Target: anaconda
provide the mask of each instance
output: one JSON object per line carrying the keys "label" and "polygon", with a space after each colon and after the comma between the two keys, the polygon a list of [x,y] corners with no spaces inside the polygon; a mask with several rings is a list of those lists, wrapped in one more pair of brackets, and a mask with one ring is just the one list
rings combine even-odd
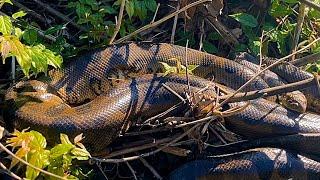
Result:
{"label": "anaconda", "polygon": [[[288,82],[293,83],[291,82],[296,82],[310,78],[314,78],[314,75],[299,68],[295,66],[288,62],[283,62],[279,64],[270,69]],[[308,101],[307,100],[308,107],[309,109],[315,112],[320,112],[320,91],[316,84],[314,84],[314,85],[310,87],[306,87],[306,88],[301,90],[302,93],[304,93]],[[263,58],[263,64],[270,65],[274,63],[275,63],[276,59],[267,57],[268,58]],[[253,63],[258,64],[258,60],[253,58],[249,59],[248,60]]]}
{"label": "anaconda", "polygon": [[[175,65],[177,60],[182,60],[186,58],[189,64],[198,65],[193,74],[205,78],[214,78],[216,82],[222,83],[234,89],[238,88],[254,76],[254,72],[242,65],[230,60],[198,51],[189,49],[185,57],[185,47],[167,44],[133,43],[121,45],[114,45],[107,48],[93,51],[79,57],[65,66],[62,70],[56,70],[50,71],[48,77],[41,83],[37,82],[32,85],[31,91],[39,91],[29,93],[24,89],[12,87],[6,95],[6,99],[14,101],[13,105],[17,107],[13,114],[13,118],[5,118],[18,128],[31,127],[52,137],[57,137],[58,133],[63,132],[73,136],[82,132],[86,136],[85,143],[91,145],[94,151],[98,151],[113,141],[120,131],[126,129],[126,125],[140,115],[148,116],[156,114],[177,103],[180,100],[162,86],[160,82],[164,82],[181,95],[185,93],[186,80],[180,77],[172,80],[158,77],[153,77],[146,80],[132,79],[119,88],[104,92],[92,86],[100,84],[105,78],[119,70],[142,73],[152,73],[158,71],[161,67],[159,62],[164,62],[170,65]],[[307,119],[295,120],[301,114],[279,107],[275,108],[277,104],[264,100],[257,100],[245,110],[229,118],[228,126],[233,127],[233,122],[238,123],[235,119],[243,121],[244,125],[240,123],[240,133],[246,136],[252,134],[258,138],[257,134],[249,132],[260,132],[261,136],[273,136],[275,132],[279,134],[291,134],[303,132],[320,132],[320,122]],[[268,88],[267,83],[258,76],[245,90],[245,91]],[[198,77],[193,88],[195,92],[211,82]],[[254,131],[251,125],[259,125],[259,129]],[[257,106],[266,107],[259,111]],[[208,96],[214,94],[209,92]]]}
{"label": "anaconda", "polygon": [[308,179],[319,179],[320,175],[320,163],[318,162],[303,156],[283,149],[269,148],[258,148],[243,152],[211,158],[193,161],[183,165],[170,174],[169,179],[175,180],[176,179],[184,180],[205,179],[217,179],[240,180],[245,180],[250,179],[254,180],[259,179],[267,180]]}
{"label": "anaconda", "polygon": [[[305,96],[302,92],[298,91],[292,91],[294,92],[289,92],[278,96],[280,103],[286,107],[287,108],[301,113],[305,112],[307,107],[307,100]],[[270,87],[281,86],[287,83],[286,82],[286,81],[280,77],[275,73],[269,70],[266,70],[266,71],[260,74],[260,77],[265,80]],[[235,61],[249,68],[256,73],[258,73],[260,67],[256,64],[253,63],[248,60],[253,59],[254,59],[254,57],[246,53],[241,53],[236,57]]]}

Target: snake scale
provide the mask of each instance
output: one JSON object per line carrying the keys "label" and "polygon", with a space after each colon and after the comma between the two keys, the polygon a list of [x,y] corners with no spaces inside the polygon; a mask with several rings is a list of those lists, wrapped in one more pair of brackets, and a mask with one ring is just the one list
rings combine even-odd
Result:
{"label": "snake scale", "polygon": [[[58,139],[58,134],[63,132],[73,137],[81,132],[85,135],[84,144],[94,152],[100,151],[114,140],[137,117],[149,117],[157,114],[180,102],[179,98],[161,85],[164,83],[181,96],[185,95],[187,81],[184,77],[176,76],[149,75],[159,71],[161,67],[159,62],[164,62],[174,67],[179,59],[183,63],[186,58],[189,64],[198,65],[193,72],[194,76],[190,76],[190,87],[192,92],[196,92],[213,83],[205,79],[212,79],[216,82],[221,83],[233,89],[237,89],[255,75],[254,71],[247,67],[231,60],[190,49],[186,52],[184,47],[162,43],[158,44],[152,43],[128,43],[120,45],[113,45],[106,48],[95,50],[80,56],[66,64],[62,69],[49,71],[48,76],[37,80],[33,80],[21,82],[10,88],[6,94],[9,110],[5,118],[8,125],[19,129],[30,127],[48,135],[52,141]],[[242,111],[225,119],[226,127],[231,129],[249,139],[264,137],[272,137],[278,135],[288,135],[300,133],[320,133],[320,115],[302,114],[289,110],[277,104],[264,99],[254,100]],[[108,84],[107,77],[117,74],[119,70],[132,72],[140,74],[146,74],[129,80],[125,80],[114,88]],[[261,77],[257,77],[251,84],[243,90],[247,91],[268,88],[269,86]],[[308,98],[312,100],[313,109],[319,110],[319,100],[317,92],[306,89],[304,92]],[[208,88],[202,95],[212,98],[215,93],[214,89]],[[233,107],[243,105],[243,101],[238,103],[230,103],[226,106]],[[293,82],[302,78],[293,76],[287,82]],[[250,154],[254,157],[265,150],[262,149]],[[288,156],[295,162],[296,157]],[[315,171],[320,169],[317,164]],[[268,153],[273,151],[264,151]]]}

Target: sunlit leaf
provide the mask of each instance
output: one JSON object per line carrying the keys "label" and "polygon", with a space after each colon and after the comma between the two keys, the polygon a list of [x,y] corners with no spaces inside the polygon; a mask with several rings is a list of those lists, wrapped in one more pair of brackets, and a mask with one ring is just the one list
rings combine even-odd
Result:
{"label": "sunlit leaf", "polygon": [[6,16],[4,16],[0,15],[0,32],[5,35],[10,35],[12,32],[13,27],[12,23],[10,19],[10,17]]}
{"label": "sunlit leaf", "polygon": [[47,143],[45,137],[40,133],[36,131],[33,131],[33,130],[28,133],[28,134],[34,137],[31,142],[30,145],[31,148],[35,149],[39,148],[42,149],[46,148]]}
{"label": "sunlit leaf", "polygon": [[258,23],[256,19],[256,18],[249,14],[245,13],[235,13],[237,14],[230,15],[228,16],[232,17],[244,26],[252,27],[253,28],[257,26],[258,24]]}
{"label": "sunlit leaf", "polygon": [[20,40],[23,34],[25,32],[20,29],[21,28],[16,27],[14,29],[14,35],[16,35]]}
{"label": "sunlit leaf", "polygon": [[[30,150],[30,149],[26,147],[27,148],[19,148],[15,154],[16,156],[20,158],[24,158],[26,157]],[[10,169],[16,165],[21,161],[17,160],[19,159],[13,158],[11,162]]]}
{"label": "sunlit leaf", "polygon": [[4,127],[0,126],[0,139],[2,139],[5,133],[5,131]]}
{"label": "sunlit leaf", "polygon": [[58,158],[58,157],[68,153],[72,150],[75,146],[71,144],[59,144],[57,145],[50,150],[50,158],[54,159]]}
{"label": "sunlit leaf", "polygon": [[132,0],[126,0],[125,7],[127,13],[130,19],[131,19],[134,14],[134,1]]}
{"label": "sunlit leaf", "polygon": [[81,160],[88,160],[89,156],[90,158],[90,153],[86,150],[79,148],[75,148],[71,150],[71,152],[75,157],[76,159]]}
{"label": "sunlit leaf", "polygon": [[[28,161],[31,164],[41,169],[48,164],[48,151],[43,151],[41,152],[33,153]],[[27,166],[26,171],[26,178],[29,179],[34,179],[38,176],[40,172],[29,166]]]}
{"label": "sunlit leaf", "polygon": [[69,137],[65,134],[61,133],[60,136],[60,140],[62,144],[72,144],[69,139]]}
{"label": "sunlit leaf", "polygon": [[12,13],[12,18],[17,19],[18,18],[23,17],[28,13],[26,13],[23,11],[19,11],[17,12],[13,14]]}
{"label": "sunlit leaf", "polygon": [[0,0],[0,3],[8,3],[12,5],[13,5],[12,1],[10,0]]}
{"label": "sunlit leaf", "polygon": [[28,55],[28,50],[26,50],[26,48],[20,41],[17,36],[3,36],[3,37],[2,41],[0,45],[1,46],[1,50],[5,49],[4,46],[8,46],[6,47],[10,49],[10,55],[11,55],[15,56],[25,75],[27,76],[29,75],[29,71],[31,67],[31,58],[29,54]]}
{"label": "sunlit leaf", "polygon": [[80,142],[83,138],[83,133],[82,133],[78,135],[74,138],[74,143],[76,144]]}

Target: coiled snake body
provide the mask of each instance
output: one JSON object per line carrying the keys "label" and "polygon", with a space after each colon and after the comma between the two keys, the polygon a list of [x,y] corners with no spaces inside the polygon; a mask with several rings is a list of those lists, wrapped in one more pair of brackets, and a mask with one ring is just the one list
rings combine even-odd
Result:
{"label": "coiled snake body", "polygon": [[[48,77],[38,81],[21,82],[9,89],[6,95],[6,99],[13,110],[11,115],[5,119],[16,128],[23,128],[30,127],[43,133],[54,139],[62,132],[72,136],[83,133],[86,138],[84,143],[93,147],[92,151],[99,151],[112,142],[119,133],[124,130],[130,121],[141,116],[150,117],[167,109],[180,101],[177,97],[161,85],[164,83],[183,97],[186,87],[186,79],[180,76],[172,76],[146,75],[129,80],[127,80],[116,88],[111,88],[107,85],[107,78],[121,70],[145,74],[157,72],[161,67],[159,62],[164,62],[170,65],[176,65],[178,59],[182,62],[187,58],[188,64],[197,65],[193,73],[202,78],[192,77],[190,81],[191,92],[196,92],[211,83],[203,78],[212,78],[216,81],[234,89],[238,88],[254,76],[255,72],[240,64],[230,60],[191,49],[186,52],[184,47],[167,44],[133,43],[115,45],[102,49],[96,50],[81,56],[67,64],[63,69],[50,71]],[[320,119],[317,115],[310,117],[284,108],[277,104],[263,99],[252,100],[246,109],[226,119],[226,126],[247,138],[268,137],[299,133],[320,133]],[[259,76],[244,90],[247,91],[268,88],[268,84]],[[215,94],[213,89],[208,88],[203,94],[210,97]],[[308,91],[310,97],[315,97],[311,101],[319,101],[314,91]],[[229,107],[241,105],[241,103],[230,103]]]}

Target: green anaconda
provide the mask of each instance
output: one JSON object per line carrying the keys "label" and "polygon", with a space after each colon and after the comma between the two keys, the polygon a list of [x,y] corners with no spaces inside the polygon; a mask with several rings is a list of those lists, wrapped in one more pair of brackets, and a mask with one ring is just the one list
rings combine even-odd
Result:
{"label": "green anaconda", "polygon": [[[292,91],[294,92],[289,92],[278,96],[279,99],[281,104],[283,104],[286,108],[297,111],[302,113],[306,111],[307,105],[307,100],[305,96],[302,92],[298,91]],[[275,73],[269,70],[266,70],[266,71],[260,74],[260,77],[265,80],[270,87],[281,86],[287,83],[286,82],[286,81]],[[255,58],[246,53],[241,53],[236,57],[235,61],[249,68],[256,73],[260,72],[259,71],[259,66],[247,60],[249,60]]]}
{"label": "green anaconda", "polygon": [[[118,87],[113,89],[103,88],[105,79],[120,70],[145,74],[157,72],[161,67],[159,62],[164,62],[170,65],[175,65],[178,58],[183,61],[187,57],[188,64],[198,65],[193,73],[201,78],[191,77],[191,91],[196,92],[212,83],[203,78],[212,78],[216,81],[234,89],[238,88],[254,76],[254,72],[245,66],[230,60],[198,51],[189,49],[186,56],[184,47],[167,44],[133,43],[114,45],[103,49],[99,49],[80,56],[66,65],[63,69],[50,71],[47,78],[37,81],[31,81],[23,82],[9,89],[6,98],[10,109],[14,110],[12,114],[8,113],[5,121],[17,128],[23,128],[30,127],[43,133],[54,139],[62,132],[72,136],[81,133],[86,137],[84,143],[92,147],[92,151],[99,151],[112,142],[119,133],[127,128],[128,124],[137,117],[143,116],[149,117],[161,112],[178,103],[181,100],[161,85],[164,83],[183,97],[187,86],[185,78],[177,76],[164,77],[157,75],[147,75],[126,81]],[[320,116],[307,118],[299,113],[285,109],[277,104],[263,99],[251,101],[250,105],[243,111],[226,119],[226,125],[232,129],[248,138],[252,138],[300,133],[320,133]],[[269,87],[264,80],[258,76],[244,91],[263,89]],[[210,87],[204,95],[209,97],[215,95]],[[230,107],[242,105],[241,103],[229,103]],[[312,101],[320,101],[315,97]]]}
{"label": "green anaconda", "polygon": [[183,165],[179,168],[172,172],[169,179],[189,180],[200,179],[204,180],[213,179],[243,180],[254,180],[259,179],[264,180],[268,179],[273,180],[302,179],[319,179],[320,175],[320,163],[308,158],[291,152],[286,150],[273,148],[260,148],[258,149],[254,149],[238,153],[205,159],[192,161]]}
{"label": "green anaconda", "polygon": [[[283,62],[275,66],[270,69],[288,82],[290,83],[295,82],[314,77],[314,75],[299,68],[295,66],[288,62]],[[308,99],[307,103],[310,110],[320,113],[320,100],[319,102],[320,94],[319,89],[315,83],[314,85],[301,90],[301,92],[305,94],[306,98]],[[263,58],[263,64],[269,65],[275,62],[277,60],[273,58]],[[253,58],[247,58],[247,60],[253,63],[258,64],[260,63],[257,59]],[[313,100],[311,99],[315,99],[315,101]]]}

